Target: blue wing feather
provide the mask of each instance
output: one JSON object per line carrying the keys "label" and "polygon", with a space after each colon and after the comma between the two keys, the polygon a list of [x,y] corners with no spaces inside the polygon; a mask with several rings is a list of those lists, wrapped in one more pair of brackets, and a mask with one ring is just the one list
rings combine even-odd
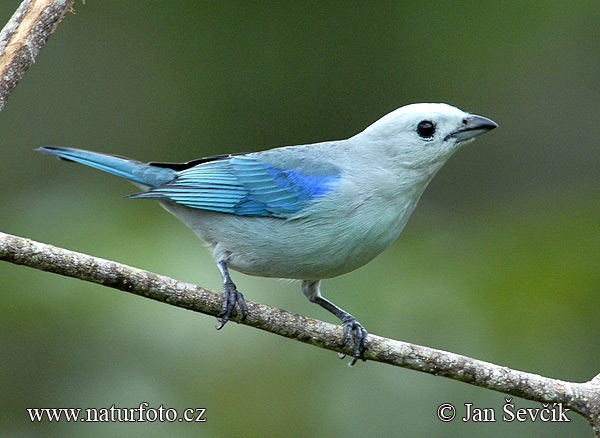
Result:
{"label": "blue wing feather", "polygon": [[334,184],[340,177],[340,170],[336,166],[310,162],[305,159],[294,163],[294,167],[283,168],[283,163],[274,164],[261,159],[260,154],[249,154],[236,156],[200,164],[178,172],[176,178],[170,182],[133,196],[134,197],[169,200],[189,207],[242,215],[282,217],[290,217],[333,189]]}

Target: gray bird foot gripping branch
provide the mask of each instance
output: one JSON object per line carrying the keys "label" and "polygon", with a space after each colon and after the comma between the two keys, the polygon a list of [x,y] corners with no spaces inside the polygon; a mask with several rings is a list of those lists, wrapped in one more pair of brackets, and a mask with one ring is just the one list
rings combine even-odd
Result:
{"label": "gray bird foot gripping branch", "polygon": [[[342,326],[344,330],[344,339],[342,347],[345,347],[349,342],[352,336],[354,337],[354,343],[353,358],[349,365],[352,366],[356,363],[358,359],[362,359],[363,354],[365,350],[365,345],[368,332],[357,320],[355,317],[350,314],[346,314],[342,319]],[[339,357],[343,359],[345,355],[340,353]]]}
{"label": "gray bird foot gripping branch", "polygon": [[[344,335],[341,348],[345,348],[349,344],[351,339],[354,338],[354,346],[352,352],[352,359],[348,366],[353,366],[359,359],[363,359],[368,332],[358,321],[354,316],[340,308],[328,300],[320,296],[320,281],[305,281],[303,284],[303,289],[306,295],[310,300],[336,316],[341,320]],[[236,286],[231,279],[226,263],[220,260],[217,265],[223,279],[224,284],[223,289],[223,300],[220,311],[216,317],[220,323],[216,330],[221,330],[231,318],[234,312],[237,304],[239,304],[240,320],[245,320],[248,314],[248,308],[242,293],[238,291]],[[343,359],[346,355],[338,352],[338,356]]]}
{"label": "gray bird foot gripping branch", "polygon": [[241,313],[241,320],[245,320],[248,313],[248,308],[242,293],[237,290],[236,286],[231,279],[225,262],[219,262],[217,265],[220,271],[224,281],[223,292],[223,301],[221,309],[217,317],[217,318],[221,325],[217,327],[217,330],[221,330],[231,317],[234,311],[236,304],[239,304]]}
{"label": "gray bird foot gripping branch", "polygon": [[[306,297],[312,302],[317,304],[324,309],[336,316],[342,322],[343,336],[341,347],[344,348],[349,344],[351,338],[354,337],[354,347],[352,351],[352,359],[348,366],[352,366],[360,359],[364,360],[363,355],[365,351],[366,338],[368,333],[355,317],[320,295],[320,280],[314,281],[309,281],[305,280],[302,284],[302,290]],[[338,353],[340,358],[344,358],[346,354]]]}

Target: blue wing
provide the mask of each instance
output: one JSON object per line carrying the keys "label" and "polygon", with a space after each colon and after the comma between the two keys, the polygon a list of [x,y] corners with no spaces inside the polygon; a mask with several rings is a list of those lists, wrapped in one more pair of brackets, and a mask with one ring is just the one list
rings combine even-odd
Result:
{"label": "blue wing", "polygon": [[260,158],[260,154],[254,154],[231,156],[203,163],[177,172],[176,178],[168,183],[150,189],[146,192],[134,195],[132,197],[172,201],[189,207],[242,215],[279,217],[286,218],[295,214],[329,192],[340,178],[340,169],[334,165],[320,162],[304,157],[295,157],[282,155],[271,161]]}

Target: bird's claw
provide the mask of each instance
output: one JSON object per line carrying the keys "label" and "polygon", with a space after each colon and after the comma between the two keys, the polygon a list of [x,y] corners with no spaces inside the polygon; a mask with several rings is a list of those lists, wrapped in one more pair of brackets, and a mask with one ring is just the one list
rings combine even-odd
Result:
{"label": "bird's claw", "polygon": [[220,312],[217,316],[218,321],[221,323],[217,328],[219,331],[228,322],[234,311],[237,302],[239,305],[241,312],[241,321],[246,318],[248,311],[247,305],[241,292],[239,292],[233,282],[229,281],[230,282],[225,282],[223,292],[223,301]]}
{"label": "bird's claw", "polygon": [[[352,336],[354,337],[354,343],[353,358],[349,365],[352,366],[356,363],[358,359],[361,359],[365,349],[366,338],[368,333],[366,329],[357,321],[355,317],[349,315],[342,319],[342,326],[344,330],[344,335],[342,347],[345,347],[349,342]],[[344,358],[345,354],[338,353],[340,358]]]}

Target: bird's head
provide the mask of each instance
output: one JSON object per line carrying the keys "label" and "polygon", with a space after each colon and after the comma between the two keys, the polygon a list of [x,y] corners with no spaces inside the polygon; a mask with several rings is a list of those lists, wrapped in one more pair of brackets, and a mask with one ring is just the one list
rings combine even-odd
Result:
{"label": "bird's head", "polygon": [[420,167],[435,163],[443,164],[456,149],[467,141],[497,127],[496,123],[484,117],[466,113],[455,107],[441,103],[418,103],[404,106],[386,115],[368,127],[355,137],[362,139],[367,139],[370,143],[379,148],[384,148],[389,155],[396,157],[410,167]]}

